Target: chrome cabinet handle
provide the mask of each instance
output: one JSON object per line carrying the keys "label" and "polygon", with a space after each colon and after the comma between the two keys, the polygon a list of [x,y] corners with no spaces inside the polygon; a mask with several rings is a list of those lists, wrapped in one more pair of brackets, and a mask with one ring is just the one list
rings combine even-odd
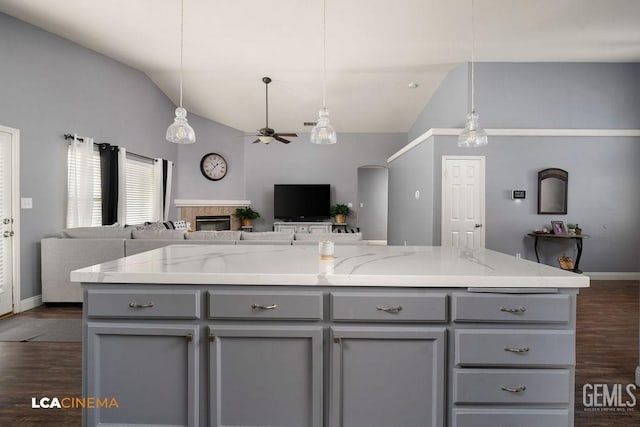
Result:
{"label": "chrome cabinet handle", "polygon": [[526,311],[526,307],[523,306],[515,308],[511,308],[503,306],[501,306],[500,309],[500,311],[505,312],[517,314],[519,313],[523,313]]}
{"label": "chrome cabinet handle", "polygon": [[529,347],[517,348],[513,348],[505,346],[504,349],[504,351],[516,353],[525,353],[529,352],[530,348]]}
{"label": "chrome cabinet handle", "polygon": [[505,386],[501,386],[501,390],[506,391],[512,393],[518,393],[523,392],[527,389],[526,388],[525,386],[520,386],[516,388],[509,387]]}
{"label": "chrome cabinet handle", "polygon": [[141,304],[133,302],[129,302],[129,307],[132,308],[147,308],[154,307],[154,303],[152,302],[147,303],[145,304]]}
{"label": "chrome cabinet handle", "polygon": [[376,308],[377,310],[382,311],[389,313],[397,313],[401,311],[402,310],[402,306],[398,305],[389,307],[390,306],[383,306],[380,305],[376,306]]}
{"label": "chrome cabinet handle", "polygon": [[277,304],[266,305],[256,304],[252,304],[252,309],[267,310],[272,310],[277,308]]}

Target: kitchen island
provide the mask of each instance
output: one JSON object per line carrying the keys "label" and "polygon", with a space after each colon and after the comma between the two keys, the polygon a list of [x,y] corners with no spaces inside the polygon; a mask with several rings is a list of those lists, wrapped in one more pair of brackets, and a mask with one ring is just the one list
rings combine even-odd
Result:
{"label": "kitchen island", "polygon": [[85,397],[116,398],[119,407],[86,409],[83,416],[84,425],[282,426],[317,426],[440,426],[473,427],[514,423],[523,426],[572,426],[575,353],[575,312],[578,289],[590,285],[587,277],[491,251],[433,247],[336,246],[333,260],[320,260],[316,246],[283,246],[175,245],[71,272],[72,281],[83,282],[83,393]]}

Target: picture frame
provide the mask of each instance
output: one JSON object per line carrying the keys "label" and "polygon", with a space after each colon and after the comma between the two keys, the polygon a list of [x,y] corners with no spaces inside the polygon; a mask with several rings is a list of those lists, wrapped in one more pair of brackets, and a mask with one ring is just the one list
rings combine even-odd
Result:
{"label": "picture frame", "polygon": [[563,221],[551,221],[552,229],[554,234],[567,234],[567,230],[566,229]]}

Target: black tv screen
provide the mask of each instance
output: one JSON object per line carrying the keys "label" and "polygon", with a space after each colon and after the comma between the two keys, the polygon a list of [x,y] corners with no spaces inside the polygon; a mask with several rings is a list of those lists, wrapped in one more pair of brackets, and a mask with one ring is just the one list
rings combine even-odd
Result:
{"label": "black tv screen", "polygon": [[274,184],[274,217],[280,219],[289,220],[318,221],[330,217],[330,184]]}

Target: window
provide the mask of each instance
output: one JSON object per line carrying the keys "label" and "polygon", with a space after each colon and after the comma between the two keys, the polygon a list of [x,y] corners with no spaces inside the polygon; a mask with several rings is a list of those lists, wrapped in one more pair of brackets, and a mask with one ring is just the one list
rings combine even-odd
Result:
{"label": "window", "polygon": [[[102,225],[101,187],[100,162],[100,156],[97,146],[94,146],[91,160],[93,167],[93,198],[92,209],[91,226],[98,226]],[[68,173],[67,182],[67,194],[69,195],[73,193],[73,188],[75,188],[77,184],[76,179],[76,160],[75,156],[71,154],[67,156],[67,169]],[[67,227],[69,228],[77,226],[77,218],[68,217],[67,218]],[[70,203],[70,198],[68,195],[67,203]]]}
{"label": "window", "polygon": [[126,176],[126,224],[140,224],[145,222],[154,220],[153,207],[154,166],[153,161],[140,158],[127,152],[125,178]]}

